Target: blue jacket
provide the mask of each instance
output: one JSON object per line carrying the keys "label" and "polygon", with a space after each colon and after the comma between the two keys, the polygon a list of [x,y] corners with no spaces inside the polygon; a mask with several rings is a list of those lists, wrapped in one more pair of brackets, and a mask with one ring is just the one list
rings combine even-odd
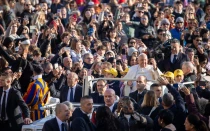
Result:
{"label": "blue jacket", "polygon": [[170,30],[172,37],[173,38],[180,40],[182,31],[184,30],[180,29],[182,30],[175,28]]}

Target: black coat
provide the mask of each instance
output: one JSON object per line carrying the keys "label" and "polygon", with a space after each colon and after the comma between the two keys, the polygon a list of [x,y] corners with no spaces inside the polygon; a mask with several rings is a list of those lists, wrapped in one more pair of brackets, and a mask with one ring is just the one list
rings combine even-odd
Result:
{"label": "black coat", "polygon": [[104,101],[104,96],[103,95],[99,95],[99,93],[95,92],[97,93],[91,93],[90,95],[93,99],[94,104],[99,104],[104,103],[102,104],[106,103]]}
{"label": "black coat", "polygon": [[150,113],[152,109],[154,107],[148,106],[144,107],[143,106],[140,110],[140,113],[144,115],[149,115],[150,114],[150,117],[154,120],[155,120],[155,118],[159,113],[159,112],[162,108],[160,107],[156,107],[156,109],[152,111],[151,115]]}
{"label": "black coat", "polygon": [[[68,86],[63,86],[60,93],[60,102],[68,101],[67,100],[67,99],[69,88]],[[78,85],[76,85],[74,96],[74,102],[80,102],[80,98],[82,97],[82,87]]]}
{"label": "black coat", "polygon": [[[10,88],[7,100],[6,109],[7,114],[9,123],[11,124],[11,130],[17,131],[21,131],[21,129],[23,124],[22,113],[25,117],[30,118],[30,116],[29,109],[27,105],[24,101],[19,91],[13,88]],[[0,88],[0,100],[1,102],[1,98],[3,93],[3,88]],[[18,106],[19,106],[21,110],[19,110]]]}
{"label": "black coat", "polygon": [[120,96],[120,81],[114,80],[110,81],[107,82],[107,83],[109,87],[110,88],[114,90],[116,95]]}
{"label": "black coat", "polygon": [[31,64],[32,63],[27,60],[20,57],[15,60],[1,47],[3,46],[0,46],[0,55],[4,57],[12,68],[11,68],[13,72],[17,72],[19,69],[20,66],[22,69],[22,74],[19,80],[21,87],[21,92],[23,95],[26,91],[30,82],[31,82],[31,78],[33,74],[33,73]]}
{"label": "black coat", "polygon": [[[56,118],[52,118],[54,119],[51,119],[45,122],[43,127],[42,131],[60,131],[58,123]],[[65,126],[66,130],[68,129],[67,126],[67,124],[65,125],[66,127]]]}
{"label": "black coat", "polygon": [[182,53],[179,53],[177,57],[177,61],[176,59],[175,63],[171,63],[171,56],[167,58],[166,58],[158,63],[158,68],[163,72],[169,71],[173,72],[177,69],[181,69],[182,63],[190,60],[188,59],[190,58],[186,57],[188,56]]}
{"label": "black coat", "polygon": [[148,131],[148,130],[150,131],[150,129],[153,125],[153,121],[147,116],[139,115],[142,117],[145,119],[146,119],[147,122],[143,122],[143,119],[140,118],[140,121],[137,121],[132,115],[130,119],[129,118],[129,123],[127,119],[124,115],[123,115],[119,117],[120,125],[122,131]]}
{"label": "black coat", "polygon": [[71,126],[71,131],[95,131],[95,125],[92,123],[87,115],[88,114],[85,114],[82,112],[80,108],[76,108],[73,113],[72,116],[72,121],[73,119]]}
{"label": "black coat", "polygon": [[138,104],[139,105],[141,105],[143,101],[144,97],[144,96],[147,92],[146,88],[139,96],[138,91],[137,89],[136,91],[129,94],[129,97],[133,98]]}

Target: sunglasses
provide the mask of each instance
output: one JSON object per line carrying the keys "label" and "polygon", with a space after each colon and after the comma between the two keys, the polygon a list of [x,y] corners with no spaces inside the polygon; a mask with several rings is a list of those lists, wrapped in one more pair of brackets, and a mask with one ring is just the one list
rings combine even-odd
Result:
{"label": "sunglasses", "polygon": [[32,4],[25,4],[25,6],[30,6]]}
{"label": "sunglasses", "polygon": [[203,40],[198,39],[195,41],[201,41]]}
{"label": "sunglasses", "polygon": [[177,22],[177,24],[184,23],[182,22]]}

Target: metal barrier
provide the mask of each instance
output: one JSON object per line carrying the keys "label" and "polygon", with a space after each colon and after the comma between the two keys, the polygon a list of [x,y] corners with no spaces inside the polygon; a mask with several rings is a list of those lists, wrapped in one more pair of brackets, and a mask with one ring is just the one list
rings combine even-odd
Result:
{"label": "metal barrier", "polygon": [[[92,94],[93,90],[93,87],[92,89],[93,85],[92,81],[102,80],[100,79],[105,80],[112,80],[127,81],[136,81],[136,79],[132,79],[118,78],[100,78],[90,79],[93,77],[89,76],[87,76],[83,78],[83,94],[82,92],[83,96],[85,95],[89,95],[89,90],[90,90]],[[188,84],[194,84],[194,80],[193,82],[187,82],[181,83],[185,85]],[[154,80],[155,81],[148,81],[154,83],[158,83],[158,82]]]}

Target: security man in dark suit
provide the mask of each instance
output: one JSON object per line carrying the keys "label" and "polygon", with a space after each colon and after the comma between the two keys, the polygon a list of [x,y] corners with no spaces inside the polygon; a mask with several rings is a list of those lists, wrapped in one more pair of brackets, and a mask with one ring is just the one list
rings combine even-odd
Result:
{"label": "security man in dark suit", "polygon": [[180,42],[178,39],[175,39],[171,41],[171,53],[170,57],[166,58],[159,63],[157,64],[159,65],[158,68],[163,72],[169,71],[173,72],[177,69],[181,69],[182,63],[186,61],[189,61],[189,59],[186,54],[180,52],[181,47]]}
{"label": "security man in dark suit", "polygon": [[58,103],[60,104],[57,104],[55,109],[56,117],[50,120],[46,121],[43,127],[42,131],[68,131],[67,125],[66,121],[68,120],[70,114],[69,112],[69,108],[67,107],[68,106],[62,103]]}
{"label": "security man in dark suit", "polygon": [[82,87],[76,83],[78,83],[78,75],[76,73],[72,72],[70,72],[67,76],[67,82],[68,86],[63,86],[60,94],[60,102],[68,101],[73,102],[80,102],[80,98],[82,97]]}
{"label": "security man in dark suit", "polygon": [[144,97],[144,96],[146,93],[147,92],[146,87],[147,81],[145,76],[139,76],[138,78],[137,76],[136,84],[137,82],[136,86],[137,90],[136,91],[129,94],[129,97],[133,98],[139,105],[141,105],[143,101]]}
{"label": "security man in dark suit", "polygon": [[82,108],[76,108],[73,113],[72,116],[72,121],[73,119],[71,126],[71,131],[95,131],[95,125],[91,122],[90,117],[91,112],[92,114],[93,108],[93,101],[92,97],[88,96],[83,96],[80,101],[81,107]]}
{"label": "security man in dark suit", "polygon": [[105,80],[99,79],[101,80],[98,80],[96,85],[97,87],[97,92],[93,93],[92,92],[90,96],[92,97],[95,104],[99,104],[104,103],[104,93],[107,88],[107,81]]}
{"label": "security man in dark suit", "polygon": [[[0,86],[3,88],[0,88],[0,130],[3,131],[21,131],[22,126],[25,122],[25,124],[29,124],[33,121],[28,117],[30,116],[29,109],[21,96],[20,92],[17,90],[11,87],[12,79],[12,74],[7,73],[3,73],[0,77]],[[25,118],[23,121],[22,114],[26,117]]]}

